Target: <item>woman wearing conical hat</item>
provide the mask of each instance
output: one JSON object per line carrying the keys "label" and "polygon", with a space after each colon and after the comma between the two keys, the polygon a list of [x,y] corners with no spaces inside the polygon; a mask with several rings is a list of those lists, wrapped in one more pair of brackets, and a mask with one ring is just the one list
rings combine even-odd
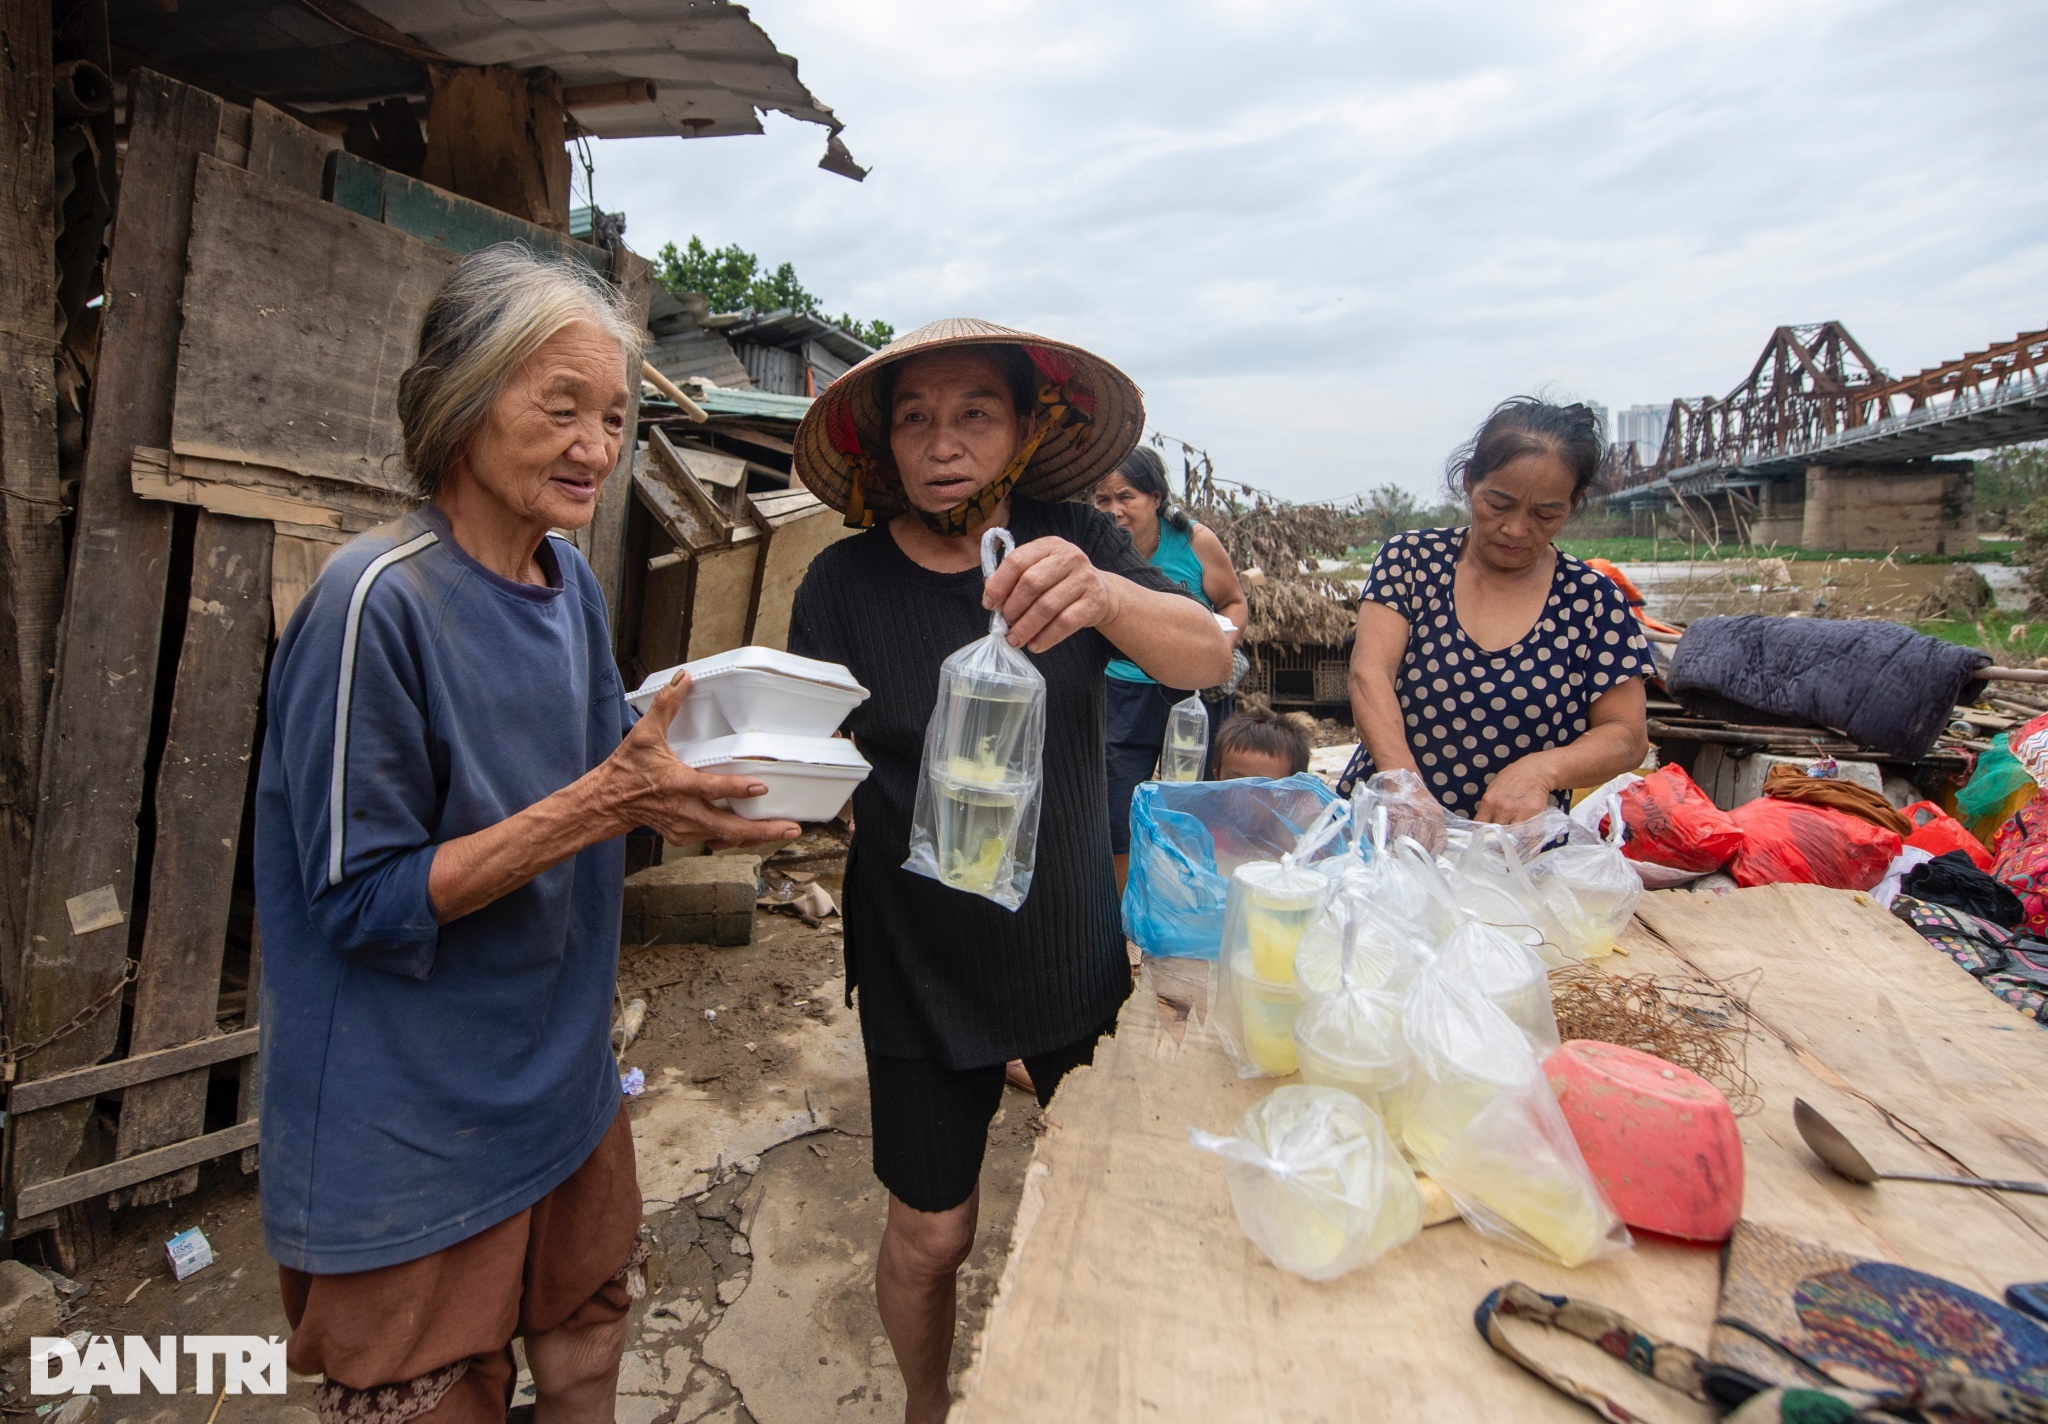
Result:
{"label": "woman wearing conical hat", "polygon": [[[944,1418],[956,1270],[973,1242],[985,1134],[1003,1094],[1005,1060],[1024,1059],[1042,1102],[1111,1028],[1131,983],[1114,886],[1105,803],[1104,667],[1119,655],[1170,687],[1213,686],[1230,673],[1230,645],[1207,609],[1147,562],[1109,518],[1071,499],[1117,467],[1142,432],[1142,397],[1127,376],[1086,350],[980,321],[956,319],[929,325],[894,342],[834,382],[810,409],[796,437],[796,470],[805,485],[864,531],[821,552],[795,597],[790,651],[845,664],[873,694],[845,724],[875,770],[854,795],[856,830],[843,892],[848,983],[856,986],[869,1072],[875,1172],[891,1194],[877,1269],[877,1302],[907,1387],[907,1421]],[[1043,797],[1030,892],[1016,912],[904,869],[925,734],[945,656],[986,634],[995,608],[1048,684]],[[984,581],[979,536],[990,525],[1008,528],[1018,547]]]}

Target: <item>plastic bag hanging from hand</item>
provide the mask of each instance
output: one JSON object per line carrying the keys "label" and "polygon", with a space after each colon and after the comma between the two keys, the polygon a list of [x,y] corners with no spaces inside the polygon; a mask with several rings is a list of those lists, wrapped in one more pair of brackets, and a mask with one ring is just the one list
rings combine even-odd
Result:
{"label": "plastic bag hanging from hand", "polygon": [[[1008,626],[999,610],[991,615],[990,634],[949,654],[942,665],[936,702],[927,729],[905,868],[1016,911],[1023,902],[1031,885],[1042,790],[1047,691],[1044,679],[1026,656],[1006,641]],[[981,549],[984,578],[996,571],[998,544],[1005,553],[1015,548],[1008,530],[993,527],[983,533]]]}
{"label": "plastic bag hanging from hand", "polygon": [[1169,711],[1165,736],[1158,764],[1158,780],[1166,782],[1189,782],[1203,780],[1206,767],[1210,733],[1208,715],[1200,694],[1196,693],[1176,704]]}
{"label": "plastic bag hanging from hand", "polygon": [[1412,1170],[1404,1162],[1377,1116],[1352,1094],[1329,1088],[1288,1084],[1246,1110],[1229,1137],[1189,1129],[1191,1145],[1225,1158],[1232,1203],[1243,1231],[1274,1265],[1313,1281],[1333,1280],[1415,1237],[1421,1229],[1422,1203]]}

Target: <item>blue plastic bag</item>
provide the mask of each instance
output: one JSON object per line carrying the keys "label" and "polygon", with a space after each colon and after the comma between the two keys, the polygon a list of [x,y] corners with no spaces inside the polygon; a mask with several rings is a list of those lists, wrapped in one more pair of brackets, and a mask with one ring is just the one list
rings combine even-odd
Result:
{"label": "blue plastic bag", "polygon": [[1339,799],[1318,777],[1304,773],[1277,780],[1253,778],[1185,783],[1149,782],[1138,785],[1132,802],[1129,870],[1122,906],[1126,936],[1149,955],[1215,959],[1219,953],[1230,874],[1244,861],[1272,860],[1290,851],[1325,806]]}

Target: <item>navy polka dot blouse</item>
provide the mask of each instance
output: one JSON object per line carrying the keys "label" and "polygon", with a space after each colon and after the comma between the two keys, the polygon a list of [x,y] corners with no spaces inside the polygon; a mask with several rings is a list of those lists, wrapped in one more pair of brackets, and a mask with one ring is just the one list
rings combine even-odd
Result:
{"label": "navy polka dot blouse", "polygon": [[[1409,641],[1396,686],[1413,754],[1427,786],[1448,812],[1470,818],[1497,772],[1525,755],[1571,743],[1586,731],[1589,705],[1604,691],[1631,678],[1649,676],[1654,670],[1648,645],[1616,585],[1577,559],[1559,552],[1547,602],[1533,628],[1516,644],[1493,653],[1484,650],[1463,630],[1455,611],[1454,576],[1465,528],[1404,532],[1383,544],[1369,572],[1363,600],[1389,607],[1409,622]],[[1342,792],[1375,769],[1362,743],[1339,785]]]}

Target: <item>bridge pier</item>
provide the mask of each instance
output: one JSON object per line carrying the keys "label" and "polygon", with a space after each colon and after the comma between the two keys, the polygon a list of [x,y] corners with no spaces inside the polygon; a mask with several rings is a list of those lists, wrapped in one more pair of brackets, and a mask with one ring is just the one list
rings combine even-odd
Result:
{"label": "bridge pier", "polygon": [[[1925,459],[1892,463],[1808,465],[1804,478],[1803,508],[1798,543],[1805,549],[1827,551],[1868,551],[1931,554],[1974,553],[1978,547],[1974,510],[1973,465],[1970,461]],[[1769,488],[1773,494],[1785,487],[1784,504],[1773,505],[1772,529],[1778,529],[1789,514],[1790,481]],[[1767,542],[1753,524],[1752,541]]]}
{"label": "bridge pier", "polygon": [[1749,538],[1752,546],[1759,548],[1802,546],[1806,514],[1807,482],[1803,473],[1762,485],[1757,492],[1758,510],[1749,523]]}

